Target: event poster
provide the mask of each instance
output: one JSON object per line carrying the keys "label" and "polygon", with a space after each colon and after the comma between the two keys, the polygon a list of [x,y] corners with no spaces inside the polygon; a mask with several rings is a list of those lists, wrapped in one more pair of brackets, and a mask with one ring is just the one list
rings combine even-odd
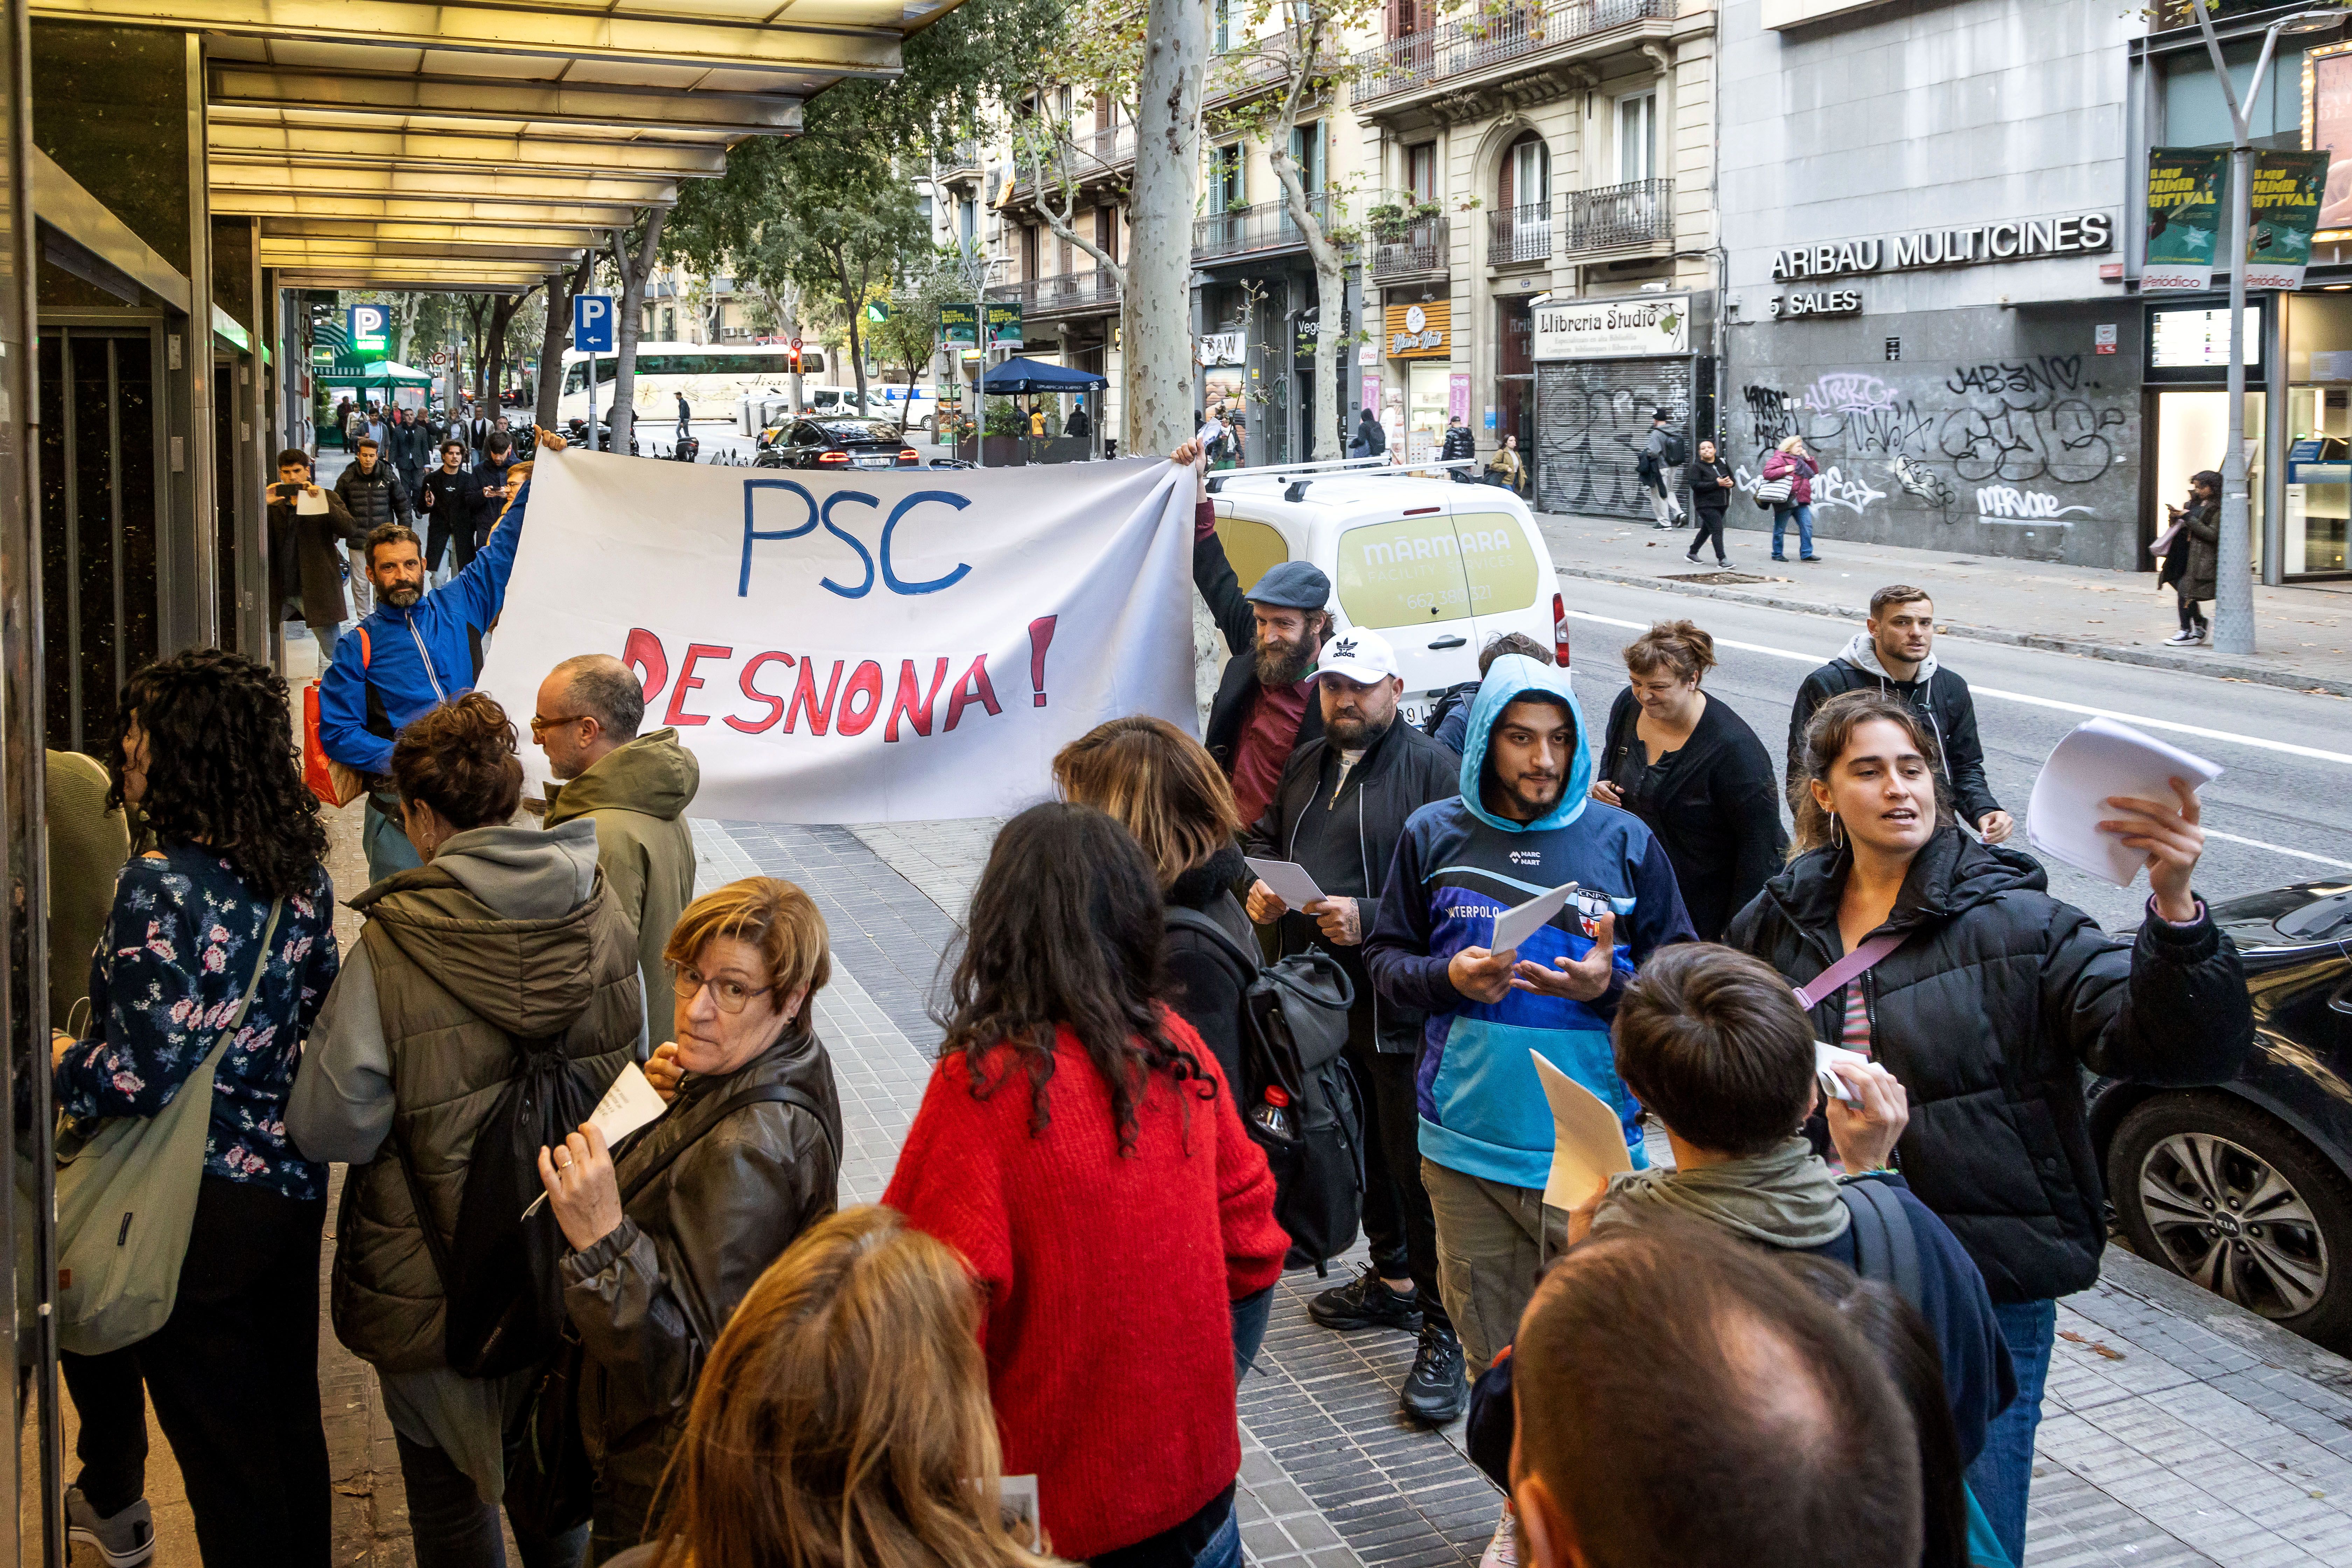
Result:
{"label": "event poster", "polygon": [[2227,150],[2158,148],[2150,150],[2147,204],[2147,244],[2142,277],[2142,291],[2208,289],[2211,285],[2227,180]]}
{"label": "event poster", "polygon": [[2257,151],[2250,202],[2246,286],[2253,289],[2294,289],[2301,288],[2311,253],[2328,177],[2329,152]]}
{"label": "event poster", "polygon": [[[702,769],[692,816],[819,824],[1003,816],[1051,794],[1050,760],[1061,747],[1109,718],[1149,713],[1194,731],[1191,566],[1193,477],[1161,458],[994,470],[898,468],[836,474],[651,462],[571,449],[539,458],[532,476],[524,533],[481,681],[520,723],[552,666],[578,653],[612,653],[631,665],[646,689],[646,731],[674,725]],[[526,742],[523,761],[534,792],[545,775],[545,755]]]}

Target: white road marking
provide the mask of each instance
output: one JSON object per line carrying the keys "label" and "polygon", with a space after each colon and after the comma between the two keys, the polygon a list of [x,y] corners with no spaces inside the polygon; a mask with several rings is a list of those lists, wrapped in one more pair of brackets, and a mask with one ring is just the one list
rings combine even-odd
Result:
{"label": "white road marking", "polygon": [[2306,851],[2291,848],[2206,827],[2203,835],[2210,839],[2218,839],[2267,850],[2276,854],[2311,861],[2352,871],[2352,861],[2337,859]]}
{"label": "white road marking", "polygon": [[[2137,726],[2345,765],[2352,765],[2352,754],[2154,718],[2125,711],[2048,699],[1972,683],[1970,689],[1975,694],[2052,710],[2108,718]],[[1805,652],[1718,637],[1716,645],[1816,666],[1826,662],[1830,655]],[[1648,630],[1648,623],[1569,610],[1570,617],[1637,630]]]}

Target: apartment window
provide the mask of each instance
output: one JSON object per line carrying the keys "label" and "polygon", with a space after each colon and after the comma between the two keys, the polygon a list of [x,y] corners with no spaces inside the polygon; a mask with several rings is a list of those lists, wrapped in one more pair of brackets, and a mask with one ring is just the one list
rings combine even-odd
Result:
{"label": "apartment window", "polygon": [[1406,150],[1406,186],[1410,193],[1422,202],[1433,202],[1436,198],[1436,149],[1434,142],[1414,144]]}
{"label": "apartment window", "polygon": [[1115,262],[1119,254],[1117,209],[1106,206],[1096,209],[1095,219],[1095,241],[1098,247]]}
{"label": "apartment window", "polygon": [[959,237],[965,249],[969,251],[975,237],[976,219],[976,203],[969,198],[959,199],[957,221]]}
{"label": "apartment window", "polygon": [[1656,174],[1656,93],[1654,89],[1618,98],[1616,125],[1620,181],[1627,183],[1651,179]]}
{"label": "apartment window", "polygon": [[1538,132],[1526,132],[1507,153],[1501,171],[1497,206],[1505,210],[1549,207],[1548,147]]}
{"label": "apartment window", "polygon": [[1023,278],[1033,279],[1040,276],[1040,231],[1036,225],[1024,225],[1020,230],[1022,252]]}
{"label": "apartment window", "polygon": [[1244,169],[1244,149],[1238,142],[1217,148],[1213,153],[1209,183],[1210,209],[1212,213],[1229,211],[1245,205],[1245,191]]}
{"label": "apartment window", "polygon": [[1213,49],[1221,54],[1231,47],[1230,20],[1231,0],[1215,0],[1213,17]]}
{"label": "apartment window", "polygon": [[1289,153],[1306,191],[1311,195],[1323,188],[1326,175],[1324,122],[1318,121],[1293,128]]}

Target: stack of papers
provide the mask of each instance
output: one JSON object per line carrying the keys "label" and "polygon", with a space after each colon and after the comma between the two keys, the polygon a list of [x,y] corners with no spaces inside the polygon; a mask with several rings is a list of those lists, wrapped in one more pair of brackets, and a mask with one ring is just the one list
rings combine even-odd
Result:
{"label": "stack of papers", "polygon": [[2037,779],[2027,811],[2027,835],[2032,846],[2043,855],[2123,888],[2130,885],[2145,864],[2146,854],[2125,846],[2118,836],[2099,831],[2097,824],[2122,815],[2105,803],[2112,796],[2136,796],[2171,804],[2177,798],[2168,780],[2179,776],[2199,790],[2223,772],[2219,765],[2159,741],[2116,721],[2096,716],[2075,727],[2053,751]]}
{"label": "stack of papers", "polygon": [[1529,1051],[1555,1120],[1555,1152],[1542,1203],[1566,1211],[1576,1208],[1604,1187],[1611,1174],[1634,1169],[1617,1111],[1537,1052]]}

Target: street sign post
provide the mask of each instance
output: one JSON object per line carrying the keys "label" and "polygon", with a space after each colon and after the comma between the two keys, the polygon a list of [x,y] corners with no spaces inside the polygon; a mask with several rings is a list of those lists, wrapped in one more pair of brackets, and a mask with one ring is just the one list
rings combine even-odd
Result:
{"label": "street sign post", "polygon": [[598,440],[595,404],[596,393],[596,354],[614,352],[615,317],[611,295],[583,294],[574,296],[572,332],[574,347],[587,355],[586,371],[588,440],[591,450],[597,449]]}

